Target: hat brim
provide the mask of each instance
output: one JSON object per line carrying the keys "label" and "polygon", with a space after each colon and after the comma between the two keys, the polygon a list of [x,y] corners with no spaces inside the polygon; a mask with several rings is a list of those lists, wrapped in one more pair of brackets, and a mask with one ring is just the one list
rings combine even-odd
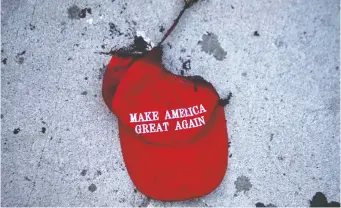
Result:
{"label": "hat brim", "polygon": [[165,146],[156,146],[150,143],[147,143],[142,140],[128,127],[119,121],[119,133],[123,157],[129,174],[134,184],[140,192],[153,199],[166,201],[183,200],[200,197],[209,193],[215,189],[220,184],[224,177],[228,163],[228,139],[225,116],[223,107],[219,106],[213,116],[214,116],[207,125],[207,129],[196,142],[179,147]]}

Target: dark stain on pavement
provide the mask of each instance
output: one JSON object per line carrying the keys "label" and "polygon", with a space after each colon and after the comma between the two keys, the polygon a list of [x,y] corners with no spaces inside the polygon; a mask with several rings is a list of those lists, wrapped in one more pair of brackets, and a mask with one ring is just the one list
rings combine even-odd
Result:
{"label": "dark stain on pavement", "polygon": [[321,192],[315,192],[317,193],[313,196],[312,200],[308,201],[310,202],[310,207],[340,207],[340,203],[338,202],[332,201],[328,203],[328,201],[325,195]]}
{"label": "dark stain on pavement", "polygon": [[213,57],[220,61],[226,58],[227,53],[220,45],[217,35],[216,35],[212,33],[208,32],[202,36],[202,40],[197,43],[201,45],[201,50],[208,54],[215,56]]}
{"label": "dark stain on pavement", "polygon": [[96,175],[98,176],[102,174],[103,173],[99,170],[97,170]]}
{"label": "dark stain on pavement", "polygon": [[41,132],[44,133],[46,132],[46,128],[44,127],[43,126]]}
{"label": "dark stain on pavement", "polygon": [[80,15],[81,10],[78,6],[74,5],[70,7],[69,7],[67,11],[68,11],[68,17],[71,19],[80,19],[79,13]]}
{"label": "dark stain on pavement", "polygon": [[36,27],[34,24],[33,26],[30,22],[29,27],[31,31],[35,29]]}
{"label": "dark stain on pavement", "polygon": [[85,176],[87,174],[87,170],[85,169],[83,169],[80,174],[82,175],[80,176]]}
{"label": "dark stain on pavement", "polygon": [[14,129],[13,133],[16,134],[17,134],[22,130],[19,128],[15,128],[17,129]]}
{"label": "dark stain on pavement", "polygon": [[24,62],[24,58],[23,55],[27,52],[25,50],[23,51],[22,52],[17,54],[15,58],[16,62],[20,64],[22,64]]}
{"label": "dark stain on pavement", "polygon": [[30,179],[26,176],[23,178],[28,181],[31,181],[31,179]]}
{"label": "dark stain on pavement", "polygon": [[234,182],[236,190],[236,192],[241,192],[243,191],[244,193],[248,191],[252,188],[252,183],[251,185],[250,180],[248,177],[241,175],[243,176],[239,176],[235,182]]}
{"label": "dark stain on pavement", "polygon": [[159,27],[159,32],[163,33],[165,30],[166,29],[162,26]]}
{"label": "dark stain on pavement", "polygon": [[80,94],[83,95],[87,95],[87,91],[84,91]]}
{"label": "dark stain on pavement", "polygon": [[191,69],[191,60],[189,59],[185,61],[182,63],[182,68],[187,71]]}
{"label": "dark stain on pavement", "polygon": [[85,18],[87,13],[90,14],[92,14],[92,12],[91,8],[87,8],[81,9],[76,5],[72,5],[74,6],[69,7],[67,11],[68,11],[68,17],[71,19],[78,19]]}
{"label": "dark stain on pavement", "polygon": [[219,105],[224,107],[229,104],[230,100],[232,97],[232,93],[231,92],[224,98],[220,98],[219,101]]}
{"label": "dark stain on pavement", "polygon": [[115,24],[111,22],[109,22],[109,29],[110,35],[113,39],[115,36],[119,36],[123,35],[123,34]]}
{"label": "dark stain on pavement", "polygon": [[270,204],[265,205],[264,203],[259,202],[254,205],[257,207],[276,207],[276,206],[270,203]]}
{"label": "dark stain on pavement", "polygon": [[254,31],[253,35],[258,37],[259,36],[261,35],[257,32],[259,31]]}
{"label": "dark stain on pavement", "polygon": [[102,67],[99,68],[99,72],[98,79],[101,80],[103,78],[105,70],[106,70],[106,67],[103,63]]}
{"label": "dark stain on pavement", "polygon": [[2,61],[2,63],[6,65],[7,63],[7,58],[4,58]]}
{"label": "dark stain on pavement", "polygon": [[92,192],[93,192],[97,190],[97,186],[95,184],[91,184],[88,188],[89,191]]}

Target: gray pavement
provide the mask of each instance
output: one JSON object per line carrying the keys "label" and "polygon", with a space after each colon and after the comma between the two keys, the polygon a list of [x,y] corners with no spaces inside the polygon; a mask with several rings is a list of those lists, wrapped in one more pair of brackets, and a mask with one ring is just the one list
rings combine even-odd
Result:
{"label": "gray pavement", "polygon": [[143,206],[147,207],[170,206],[223,206],[278,206],[305,207],[322,200],[340,202],[340,95],[339,86],[340,9],[338,0],[292,0],[278,1],[256,0],[202,0],[185,13],[179,24],[164,45],[163,63],[168,70],[177,74],[200,75],[213,84],[222,98],[232,91],[233,96],[229,105],[225,107],[230,145],[229,166],[223,181],[217,189],[208,195],[198,199],[182,202],[162,202],[149,199],[137,191],[129,178],[122,158],[118,135],[117,120],[102,102],[101,91],[103,66],[107,64],[111,57],[95,53],[130,45],[137,31],[144,32],[155,44],[159,41],[182,7],[182,1],[142,0],[136,1],[100,0],[67,0],[63,1],[41,0],[2,0],[1,5],[1,174],[1,206]]}

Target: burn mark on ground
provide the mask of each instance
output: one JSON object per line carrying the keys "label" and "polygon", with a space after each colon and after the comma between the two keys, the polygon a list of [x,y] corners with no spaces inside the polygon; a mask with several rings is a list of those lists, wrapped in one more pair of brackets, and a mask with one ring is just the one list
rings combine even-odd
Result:
{"label": "burn mark on ground", "polygon": [[67,11],[68,11],[68,17],[71,19],[78,19],[85,18],[87,13],[90,14],[92,14],[92,12],[91,8],[87,8],[81,9],[76,5],[72,5],[74,6],[69,7]]}
{"label": "burn mark on ground", "polygon": [[182,63],[182,69],[183,69],[187,71],[191,69],[191,60],[189,59],[185,61]]}
{"label": "burn mark on ground", "polygon": [[26,176],[23,178],[28,181],[31,181],[31,179],[30,179]]}
{"label": "burn mark on ground", "polygon": [[102,67],[99,68],[99,73],[98,78],[100,81],[103,77],[106,69],[106,65],[103,64]]}
{"label": "burn mark on ground", "polygon": [[88,188],[89,191],[92,192],[93,192],[97,190],[97,186],[95,184],[91,184]]}
{"label": "burn mark on ground", "polygon": [[123,35],[123,34],[115,24],[111,22],[109,22],[109,29],[110,35],[113,39],[115,36],[119,36]]}
{"label": "burn mark on ground", "polygon": [[6,65],[7,63],[7,58],[4,58],[2,61],[2,63]]}
{"label": "burn mark on ground", "polygon": [[33,26],[30,22],[29,26],[30,30],[34,30],[36,27],[34,24]]}
{"label": "burn mark on ground", "polygon": [[197,43],[201,45],[202,52],[203,51],[208,54],[215,56],[213,57],[220,61],[226,58],[227,53],[220,45],[217,35],[216,35],[212,33],[208,32],[202,36],[202,40]]}
{"label": "burn mark on ground", "polygon": [[259,202],[254,205],[257,207],[276,207],[276,206],[270,203],[266,205],[263,203]]}
{"label": "burn mark on ground", "polygon": [[220,98],[219,103],[219,105],[224,107],[229,104],[230,100],[232,97],[232,93],[231,92],[224,98]]}
{"label": "burn mark on ground", "polygon": [[332,201],[328,203],[328,201],[325,195],[321,192],[315,192],[317,193],[313,196],[312,200],[308,201],[310,202],[310,207],[340,207],[340,203],[338,202]]}
{"label": "burn mark on ground", "polygon": [[46,130],[45,126],[44,128],[43,126],[41,132],[45,134]]}
{"label": "burn mark on ground", "polygon": [[254,31],[253,35],[258,37],[259,36],[261,35],[257,32],[259,31]]}
{"label": "burn mark on ground", "polygon": [[87,174],[87,170],[85,169],[83,169],[80,174],[81,176],[85,176]]}
{"label": "burn mark on ground", "polygon": [[84,91],[80,94],[83,95],[87,95],[87,91]]}
{"label": "burn mark on ground", "polygon": [[272,132],[270,135],[270,143],[273,139],[274,135]]}
{"label": "burn mark on ground", "polygon": [[16,134],[17,134],[22,130],[19,128],[15,128],[17,129],[14,129],[13,133]]}
{"label": "burn mark on ground", "polygon": [[163,33],[165,30],[164,26],[160,26],[159,28],[159,32]]}
{"label": "burn mark on ground", "polygon": [[21,52],[16,55],[15,60],[17,63],[22,64],[24,62],[24,58],[23,55],[27,52],[25,50]]}
{"label": "burn mark on ground", "polygon": [[234,182],[236,190],[236,192],[241,192],[243,191],[244,193],[248,191],[252,188],[252,183],[251,185],[250,180],[248,177],[241,175],[243,176],[239,176],[235,182]]}

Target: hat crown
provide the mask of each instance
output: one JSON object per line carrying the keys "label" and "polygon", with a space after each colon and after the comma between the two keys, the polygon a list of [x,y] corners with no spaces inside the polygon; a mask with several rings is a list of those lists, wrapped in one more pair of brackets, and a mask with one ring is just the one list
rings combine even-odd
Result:
{"label": "hat crown", "polygon": [[144,142],[156,145],[179,145],[193,142],[200,133],[205,130],[209,123],[209,119],[216,109],[219,100],[215,89],[211,86],[200,83],[196,83],[183,77],[172,74],[163,68],[163,66],[150,58],[143,58],[136,61],[130,66],[128,71],[124,77],[120,82],[112,102],[112,109],[122,123],[123,124],[141,138]]}

